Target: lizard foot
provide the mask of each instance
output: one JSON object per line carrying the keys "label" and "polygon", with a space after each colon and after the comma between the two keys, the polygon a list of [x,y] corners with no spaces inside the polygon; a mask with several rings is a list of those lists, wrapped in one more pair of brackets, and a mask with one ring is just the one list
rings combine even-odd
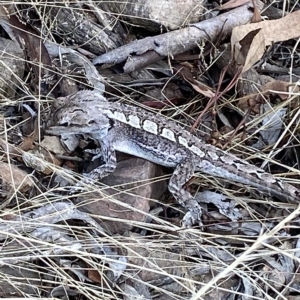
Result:
{"label": "lizard foot", "polygon": [[93,185],[91,184],[95,183],[95,180],[91,178],[89,178],[89,174],[87,173],[88,174],[83,174],[84,177],[69,190],[69,194],[73,194],[77,192],[80,192],[86,190],[86,186],[89,185]]}
{"label": "lizard foot", "polygon": [[185,228],[191,228],[193,225],[198,223],[201,229],[203,228],[203,225],[201,221],[202,211],[201,207],[197,205],[189,210],[185,215],[182,222],[182,227]]}

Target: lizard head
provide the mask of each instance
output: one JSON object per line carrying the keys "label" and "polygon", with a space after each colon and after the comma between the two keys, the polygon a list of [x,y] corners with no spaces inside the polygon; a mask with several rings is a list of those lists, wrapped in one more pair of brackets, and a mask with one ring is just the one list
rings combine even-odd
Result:
{"label": "lizard head", "polygon": [[112,125],[108,117],[100,113],[96,108],[100,106],[102,102],[106,104],[106,99],[101,95],[95,94],[95,91],[82,91],[70,96],[58,98],[53,106],[53,110],[51,123],[54,124],[46,132],[54,135],[71,134],[82,134],[86,133],[100,138],[106,135],[109,129]]}

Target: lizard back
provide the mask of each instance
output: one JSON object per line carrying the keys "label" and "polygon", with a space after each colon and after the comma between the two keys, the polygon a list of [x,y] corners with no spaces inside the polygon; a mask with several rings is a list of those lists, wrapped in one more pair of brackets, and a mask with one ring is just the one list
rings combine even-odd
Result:
{"label": "lizard back", "polygon": [[[102,127],[106,126],[108,134],[113,132],[117,137],[115,140],[115,149],[119,151],[124,152],[147,159],[156,163],[170,167],[174,167],[185,158],[188,157],[193,161],[196,171],[250,185],[258,188],[263,191],[288,199],[290,201],[298,203],[300,191],[291,185],[286,183],[261,169],[234,155],[220,149],[203,141],[186,130],[175,122],[162,115],[149,112],[141,108],[117,102],[109,102],[101,95],[97,96],[94,91],[83,91],[71,96],[64,98],[57,108],[61,119],[63,114],[66,114],[65,119],[75,119],[74,115],[81,120],[81,125],[77,133],[85,131],[97,137],[97,133]],[[72,128],[72,120],[68,125]]]}

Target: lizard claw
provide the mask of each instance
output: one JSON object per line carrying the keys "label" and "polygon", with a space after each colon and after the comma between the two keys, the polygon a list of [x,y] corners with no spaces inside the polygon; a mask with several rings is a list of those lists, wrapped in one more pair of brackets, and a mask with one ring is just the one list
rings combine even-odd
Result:
{"label": "lizard claw", "polygon": [[72,195],[79,191],[82,191],[83,189],[83,187],[78,185],[74,185],[76,186],[71,187],[68,193],[70,195]]}
{"label": "lizard claw", "polygon": [[86,185],[90,185],[94,183],[94,180],[88,177],[88,174],[83,174],[84,177],[70,189],[69,194],[73,194],[79,191],[84,191]]}

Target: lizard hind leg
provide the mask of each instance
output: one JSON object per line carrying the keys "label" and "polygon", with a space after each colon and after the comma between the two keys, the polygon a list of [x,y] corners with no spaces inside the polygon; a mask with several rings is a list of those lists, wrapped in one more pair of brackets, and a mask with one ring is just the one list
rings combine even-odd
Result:
{"label": "lizard hind leg", "polygon": [[202,210],[198,203],[192,195],[183,188],[183,185],[187,183],[193,175],[195,169],[195,165],[194,161],[188,158],[185,158],[177,165],[170,179],[168,187],[170,192],[171,192],[180,205],[186,208],[188,212],[186,214],[183,219],[183,227],[188,228],[197,223],[202,226],[201,220]]}

